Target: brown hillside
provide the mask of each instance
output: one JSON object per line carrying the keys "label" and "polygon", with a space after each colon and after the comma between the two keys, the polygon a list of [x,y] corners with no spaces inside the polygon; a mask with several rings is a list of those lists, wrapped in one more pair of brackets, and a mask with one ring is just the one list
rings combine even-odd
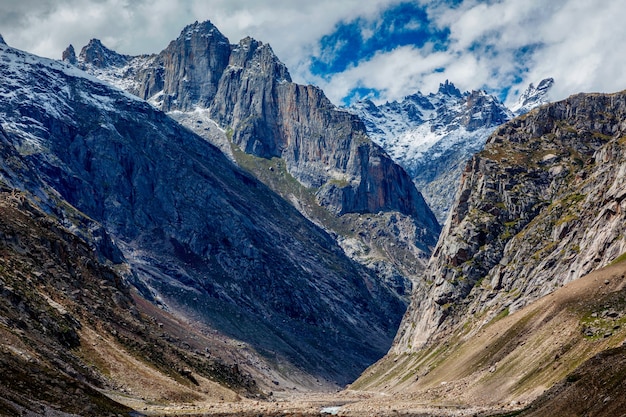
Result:
{"label": "brown hillside", "polygon": [[[427,347],[414,354],[390,355],[369,369],[352,386],[352,390],[369,391],[382,390],[393,394],[393,401],[410,404],[458,405],[462,407],[477,406],[518,409],[530,404],[534,399],[570,375],[582,364],[599,353],[622,345],[626,336],[626,263],[618,263],[573,282],[514,314],[498,316],[476,333],[457,334],[445,344]],[[594,362],[590,362],[579,371],[585,373]],[[612,357],[619,358],[619,348]],[[575,384],[568,392],[579,386]]]}

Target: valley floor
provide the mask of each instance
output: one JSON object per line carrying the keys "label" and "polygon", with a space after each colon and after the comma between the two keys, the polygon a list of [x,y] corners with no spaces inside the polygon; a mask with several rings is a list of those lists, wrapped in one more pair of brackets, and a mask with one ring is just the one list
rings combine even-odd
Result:
{"label": "valley floor", "polygon": [[402,396],[349,390],[337,393],[277,393],[271,401],[259,401],[244,399],[234,402],[200,402],[192,404],[167,405],[149,404],[140,399],[111,394],[111,398],[147,416],[247,416],[261,417],[288,416],[317,416],[334,415],[350,417],[375,416],[455,417],[468,416],[496,416],[516,411],[520,406],[508,404],[497,407],[475,406],[470,407],[452,404],[429,405],[403,395]]}
{"label": "valley floor", "polygon": [[[571,283],[534,303],[490,325],[450,350],[446,358],[425,377],[405,379],[404,372],[413,375],[416,370],[408,361],[411,357],[388,357],[364,373],[378,376],[377,380],[362,378],[342,392],[309,392],[281,387],[273,392],[269,400],[253,400],[237,397],[221,398],[214,395],[192,404],[164,405],[117,394],[109,394],[114,400],[148,416],[313,416],[334,415],[355,417],[359,416],[417,416],[426,417],[479,416],[484,417],[566,415],[613,416],[624,415],[626,380],[626,262],[620,262]],[[529,373],[535,376],[527,385],[523,376]],[[393,367],[404,369],[402,373],[394,374]],[[495,350],[485,349],[489,345],[500,346]],[[471,367],[478,360],[483,367]],[[492,363],[497,358],[497,369]]]}

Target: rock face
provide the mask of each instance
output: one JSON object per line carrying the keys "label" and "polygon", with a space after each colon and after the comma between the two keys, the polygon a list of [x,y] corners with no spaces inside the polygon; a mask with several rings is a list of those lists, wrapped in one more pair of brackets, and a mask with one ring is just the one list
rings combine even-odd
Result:
{"label": "rock face", "polygon": [[410,175],[441,223],[445,222],[450,207],[452,206],[463,167],[472,155],[482,149],[487,138],[494,129],[511,118],[512,114],[498,99],[482,91],[476,91],[461,93],[453,84],[446,81],[436,94],[423,95],[419,92],[406,98],[400,102],[396,101],[379,106],[368,100],[355,103],[349,110],[360,116],[364,121],[369,135],[399,163]]}
{"label": "rock face", "polygon": [[[87,59],[79,59],[79,67],[152,103],[209,140],[242,166],[251,164],[252,157],[271,165],[274,157],[284,161],[284,171],[275,170],[273,178],[266,178],[267,172],[251,170],[310,219],[328,230],[342,242],[344,238],[360,240],[369,253],[377,251],[376,263],[387,263],[383,269],[404,276],[404,293],[410,292],[411,280],[425,267],[425,262],[436,242],[440,227],[435,217],[405,171],[367,137],[363,123],[355,116],[334,106],[317,87],[292,84],[288,70],[276,57],[270,46],[248,37],[233,46],[210,22],[195,23],[183,29],[180,36],[158,55],[134,57],[101,71]],[[363,223],[346,214],[366,214],[380,217],[379,227],[396,213],[412,232],[400,238],[387,230],[387,247],[406,246],[410,255],[408,262],[395,255],[395,251],[378,248],[360,234],[371,234],[372,230],[359,230]],[[287,192],[292,178],[315,198],[304,204],[299,196]],[[371,255],[356,258],[371,267]],[[214,122],[224,131],[220,134],[214,128],[203,127]],[[255,160],[256,165],[264,164]]]}
{"label": "rock face", "polygon": [[[472,158],[464,171],[458,198],[425,273],[425,280],[431,282],[430,288],[416,292],[409,311],[404,319],[393,350],[397,352],[412,350],[449,333],[468,323],[472,329],[500,312],[511,312],[564,284],[608,264],[626,250],[624,231],[626,193],[625,172],[626,93],[577,95],[566,100],[545,106],[513,120],[496,130],[489,139],[484,150]],[[470,317],[483,317],[475,321]]]}
{"label": "rock face", "polygon": [[[376,212],[380,210],[395,210],[405,214],[415,215],[435,236],[439,228],[417,191],[401,168],[394,164],[380,148],[370,142],[359,119],[335,107],[318,88],[293,84],[287,69],[274,54],[270,46],[248,37],[233,46],[209,21],[186,26],[178,38],[156,57],[149,68],[132,75],[139,84],[138,88],[129,88],[130,92],[155,103],[164,111],[188,111],[198,107],[208,109],[211,116],[221,127],[232,129],[232,142],[249,154],[264,158],[280,157],[285,159],[289,173],[307,187],[322,188],[319,197],[337,213],[364,212]],[[114,52],[101,53],[99,41],[92,41],[81,52],[80,65],[86,69],[99,68],[105,54],[110,67],[123,67],[129,60]],[[155,92],[155,86],[162,86],[162,91]]]}
{"label": "rock face", "polygon": [[[387,350],[404,309],[403,303],[368,271],[346,257],[334,240],[264,185],[233,164],[213,146],[136,97],[113,88],[66,63],[47,60],[0,45],[0,118],[7,137],[2,143],[3,155],[23,162],[3,164],[3,180],[11,186],[40,196],[42,184],[23,167],[36,166],[43,183],[54,189],[43,208],[49,211],[52,205],[64,206],[64,200],[106,228],[128,263],[131,280],[144,295],[172,311],[246,343],[293,375],[307,375],[336,383],[347,383]],[[106,51],[97,55],[101,61],[112,57]],[[68,227],[74,231],[78,227],[68,221]]]}
{"label": "rock face", "polygon": [[[91,66],[102,69],[112,66],[121,66],[127,63],[130,57],[125,55],[122,55],[110,50],[103,45],[99,39],[92,39],[81,51],[79,58],[83,62],[89,62]],[[69,58],[74,52],[74,48],[70,46],[66,51]]]}

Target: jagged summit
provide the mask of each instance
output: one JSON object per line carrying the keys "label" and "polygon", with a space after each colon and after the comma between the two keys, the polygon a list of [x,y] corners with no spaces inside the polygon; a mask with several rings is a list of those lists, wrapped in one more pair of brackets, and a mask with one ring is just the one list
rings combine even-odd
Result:
{"label": "jagged summit", "polygon": [[227,39],[219,30],[210,20],[208,20],[201,22],[195,21],[194,23],[187,26],[181,31],[180,37],[188,38],[190,39],[195,36],[202,36],[206,37],[213,36],[229,41]]}
{"label": "jagged summit", "polygon": [[453,83],[449,82],[449,80],[446,80],[445,83],[440,84],[438,91],[438,93],[460,98],[462,95],[460,91]]}
{"label": "jagged summit", "polygon": [[96,68],[105,68],[113,66],[118,67],[125,65],[130,60],[130,56],[119,54],[116,52],[105,47],[100,40],[95,38],[90,40],[88,44],[84,47],[82,49],[79,56],[79,61],[84,64],[90,65]]}
{"label": "jagged summit", "polygon": [[[273,73],[276,80],[284,82],[293,82],[287,68],[278,58],[269,44],[264,43],[248,36],[240,41],[237,45],[232,45],[231,54],[229,65],[233,67],[244,67],[251,61],[257,62],[264,73]],[[257,56],[255,59],[255,53]]]}
{"label": "jagged summit", "polygon": [[516,104],[511,107],[511,110],[516,116],[524,114],[528,112],[534,108],[549,102],[548,98],[549,92],[555,82],[553,78],[544,79],[535,87],[533,83],[530,83],[526,90],[521,94]]}
{"label": "jagged summit", "polygon": [[0,33],[0,44],[7,45],[4,39]]}
{"label": "jagged summit", "polygon": [[76,58],[75,50],[72,44],[70,44],[64,51],[62,54],[62,60],[69,63],[73,65],[76,65],[77,61],[77,56]]}
{"label": "jagged summit", "polygon": [[495,97],[488,94],[482,90],[462,93],[454,84],[447,80],[439,86],[438,92],[425,95],[419,92],[406,97],[400,102],[396,101],[379,106],[369,101],[356,102],[349,110],[360,116],[364,122],[370,137],[385,149],[411,176],[441,224],[445,222],[449,208],[453,202],[461,172],[465,163],[473,154],[481,149],[490,133],[498,126],[513,117],[512,113]]}

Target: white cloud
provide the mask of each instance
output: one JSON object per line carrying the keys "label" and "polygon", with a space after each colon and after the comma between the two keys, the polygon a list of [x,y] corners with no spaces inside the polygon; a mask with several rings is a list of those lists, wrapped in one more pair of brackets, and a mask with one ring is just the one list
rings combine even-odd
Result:
{"label": "white cloud", "polygon": [[356,86],[360,86],[380,90],[380,101],[384,101],[398,99],[417,90],[433,91],[437,88],[439,81],[423,78],[423,74],[429,74],[437,69],[450,64],[450,57],[447,53],[434,52],[424,53],[425,49],[419,49],[407,46],[397,48],[390,52],[379,53],[367,61],[361,62],[358,66],[352,67],[328,80],[318,79],[316,83],[322,87],[326,94],[333,102],[338,103]]}
{"label": "white cloud", "polygon": [[[386,8],[402,0],[320,0],[316,2],[285,0],[0,0],[0,29],[8,44],[41,55],[58,59],[69,42],[79,49],[95,36],[120,53],[134,54],[160,52],[188,24],[209,19],[234,43],[247,35],[271,44],[280,59],[286,63],[297,82],[317,82],[337,104],[352,88],[360,87],[380,89],[383,99],[395,99],[419,90],[426,92],[435,91],[439,83],[448,78],[463,90],[483,88],[498,91],[513,84],[519,75],[523,79],[511,88],[510,100],[514,100],[516,90],[523,90],[527,84],[552,75],[556,80],[553,97],[558,99],[580,91],[616,91],[626,88],[626,43],[626,0],[592,2],[588,0],[507,0],[493,1],[465,0],[459,7],[449,8],[441,1],[412,0],[428,6],[430,18],[437,27],[451,30],[448,50],[433,52],[428,44],[422,48],[404,47],[379,54],[327,79],[315,78],[308,70],[310,57],[319,53],[318,41],[323,35],[331,33],[339,22],[351,20],[359,16],[371,22]],[[517,52],[520,47],[533,44],[537,47],[521,59]],[[363,28],[365,35],[372,30],[373,26]]]}

